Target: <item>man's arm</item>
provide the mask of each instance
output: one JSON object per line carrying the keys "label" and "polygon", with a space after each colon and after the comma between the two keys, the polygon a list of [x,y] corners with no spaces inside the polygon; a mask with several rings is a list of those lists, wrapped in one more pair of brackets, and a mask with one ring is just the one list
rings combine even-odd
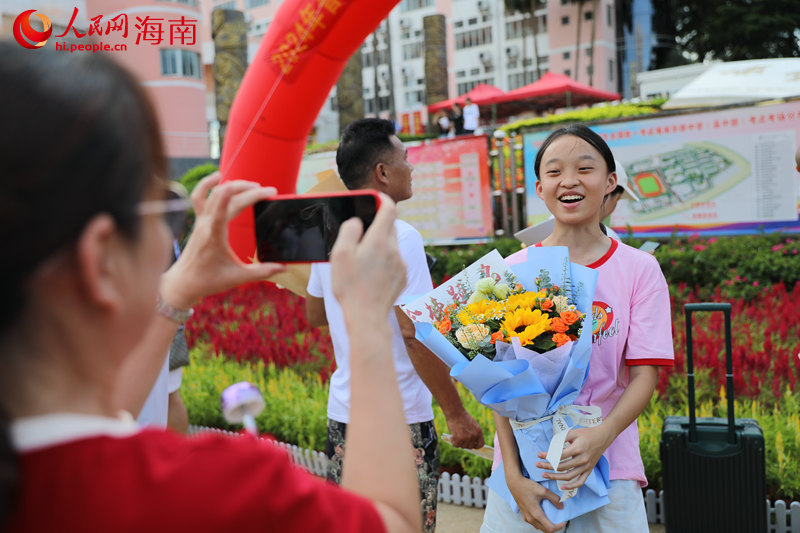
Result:
{"label": "man's arm", "polygon": [[307,294],[305,305],[307,321],[311,327],[316,327],[327,326],[328,324],[323,298],[318,298]]}
{"label": "man's arm", "polygon": [[449,375],[449,369],[444,363],[415,338],[415,331],[412,320],[398,307],[394,308],[409,357],[417,373],[433,395],[445,414],[448,427],[452,434],[454,446],[465,448],[481,448],[484,444],[483,434],[479,424],[464,408],[457,391]]}

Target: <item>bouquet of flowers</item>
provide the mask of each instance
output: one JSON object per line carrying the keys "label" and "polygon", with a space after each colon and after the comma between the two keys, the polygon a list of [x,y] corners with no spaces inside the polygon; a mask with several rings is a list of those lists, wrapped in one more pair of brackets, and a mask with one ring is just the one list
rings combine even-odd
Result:
{"label": "bouquet of flowers", "polygon": [[[591,308],[597,276],[594,270],[570,262],[566,247],[526,248],[527,260],[509,267],[496,250],[491,252],[441,286],[401,307],[415,323],[417,338],[450,367],[452,376],[466,386],[481,403],[510,419],[519,450],[525,475],[561,495],[565,509],[560,510],[546,500],[542,501],[543,510],[554,523],[565,521],[608,503],[608,464],[602,457],[582,488],[561,491],[561,482],[545,479],[536,465],[538,452],[546,450],[548,462],[557,470],[568,431],[574,427],[598,425],[601,420],[599,408],[572,405],[586,379],[591,351],[591,327],[583,327]],[[517,506],[506,484],[501,466],[492,475],[487,483],[516,510]]]}
{"label": "bouquet of flowers", "polygon": [[455,302],[445,307],[433,323],[440,332],[471,361],[478,353],[493,361],[496,354],[496,341],[510,343],[512,338],[518,339],[520,345],[539,353],[544,353],[578,338],[586,315],[579,312],[574,304],[569,302],[569,287],[563,288],[553,284],[545,271],[536,281],[537,291],[525,291],[512,272],[504,272],[506,281],[500,283],[492,276],[481,277],[472,287],[468,287],[469,275],[458,281],[460,288],[459,294],[471,294],[464,303]]}

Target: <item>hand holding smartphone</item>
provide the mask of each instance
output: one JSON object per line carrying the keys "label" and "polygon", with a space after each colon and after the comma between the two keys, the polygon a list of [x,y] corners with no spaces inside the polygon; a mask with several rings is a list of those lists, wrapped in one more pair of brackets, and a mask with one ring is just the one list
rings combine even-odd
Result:
{"label": "hand holding smartphone", "polygon": [[380,204],[380,200],[376,190],[359,190],[335,193],[307,195],[278,195],[255,204],[254,209],[257,255],[260,262],[297,263],[324,262],[329,260],[330,253],[338,234],[339,228],[343,222],[353,217],[361,218],[365,231],[372,222]]}

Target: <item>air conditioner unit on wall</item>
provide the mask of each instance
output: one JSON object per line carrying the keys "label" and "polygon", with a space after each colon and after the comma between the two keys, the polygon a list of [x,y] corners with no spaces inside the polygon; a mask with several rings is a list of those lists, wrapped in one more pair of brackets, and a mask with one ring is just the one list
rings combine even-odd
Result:
{"label": "air conditioner unit on wall", "polygon": [[477,4],[478,10],[482,12],[482,13],[486,13],[490,11],[491,9],[491,2],[488,0],[478,0]]}
{"label": "air conditioner unit on wall", "polygon": [[519,55],[519,47],[515,45],[511,45],[511,46],[506,47],[506,52],[507,56],[511,59],[516,59]]}
{"label": "air conditioner unit on wall", "polygon": [[411,25],[410,21],[408,17],[401,17],[399,20],[399,24],[401,28],[405,30],[409,29]]}
{"label": "air conditioner unit on wall", "polygon": [[484,51],[479,53],[479,61],[485,65],[490,65],[492,62],[492,57],[491,53],[487,51]]}

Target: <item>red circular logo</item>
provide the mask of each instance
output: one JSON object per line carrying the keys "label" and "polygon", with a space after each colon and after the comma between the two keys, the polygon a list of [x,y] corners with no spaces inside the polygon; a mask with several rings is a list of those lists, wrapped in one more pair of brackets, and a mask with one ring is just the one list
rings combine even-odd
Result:
{"label": "red circular logo", "polygon": [[[29,10],[20,14],[15,20],[13,24],[13,34],[18,43],[25,48],[34,49],[42,47],[48,40],[52,32],[52,25],[48,17],[33,10]],[[40,18],[43,24],[43,31],[38,31],[33,28],[30,23],[30,16],[35,13]]]}

